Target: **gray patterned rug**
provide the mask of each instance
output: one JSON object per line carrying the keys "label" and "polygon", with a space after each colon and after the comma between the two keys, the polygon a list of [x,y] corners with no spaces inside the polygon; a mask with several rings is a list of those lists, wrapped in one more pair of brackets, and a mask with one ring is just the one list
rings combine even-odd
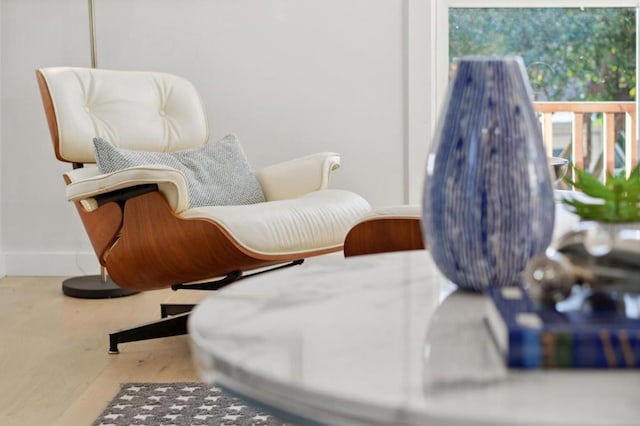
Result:
{"label": "gray patterned rug", "polygon": [[240,399],[229,395],[219,388],[201,383],[126,383],[99,417],[94,421],[93,426],[127,426],[158,425],[169,426],[198,425],[279,426],[289,424],[273,416],[259,410]]}

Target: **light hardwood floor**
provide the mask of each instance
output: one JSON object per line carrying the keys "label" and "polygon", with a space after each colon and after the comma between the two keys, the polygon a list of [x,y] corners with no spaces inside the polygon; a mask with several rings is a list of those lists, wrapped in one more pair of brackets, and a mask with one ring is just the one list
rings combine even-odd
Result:
{"label": "light hardwood floor", "polygon": [[76,299],[64,296],[60,291],[62,277],[8,277],[0,280],[0,425],[8,426],[51,425],[69,426],[78,425],[90,425],[116,393],[123,382],[151,382],[200,381],[191,362],[187,336],[181,336],[122,344],[118,355],[107,354],[109,332],[159,318],[161,302],[195,303],[212,292],[157,290],[123,298],[99,300]]}

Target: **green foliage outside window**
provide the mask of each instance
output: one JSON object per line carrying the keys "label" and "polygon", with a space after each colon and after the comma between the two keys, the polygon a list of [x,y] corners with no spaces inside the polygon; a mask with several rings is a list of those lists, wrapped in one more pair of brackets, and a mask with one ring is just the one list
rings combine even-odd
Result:
{"label": "green foliage outside window", "polygon": [[632,8],[455,8],[450,10],[449,31],[450,59],[468,55],[493,55],[516,54],[522,56],[528,69],[530,81],[537,101],[627,101],[636,99],[636,10]]}

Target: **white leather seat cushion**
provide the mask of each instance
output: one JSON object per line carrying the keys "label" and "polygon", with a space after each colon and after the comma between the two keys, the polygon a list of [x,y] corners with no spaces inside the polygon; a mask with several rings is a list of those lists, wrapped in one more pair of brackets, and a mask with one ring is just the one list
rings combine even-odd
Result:
{"label": "white leather seat cushion", "polygon": [[346,234],[354,223],[371,209],[369,203],[358,195],[348,191],[333,189],[328,189],[309,193],[297,198],[240,206],[217,206],[192,208],[179,215],[184,218],[200,218],[209,219],[219,224],[225,229],[244,247],[254,253],[269,255],[304,253],[310,251],[333,248],[342,246]]}

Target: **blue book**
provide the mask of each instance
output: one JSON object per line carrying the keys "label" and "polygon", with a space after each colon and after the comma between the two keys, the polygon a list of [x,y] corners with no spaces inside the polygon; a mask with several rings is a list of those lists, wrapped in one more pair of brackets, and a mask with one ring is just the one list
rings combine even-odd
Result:
{"label": "blue book", "polygon": [[618,309],[587,312],[584,308],[585,299],[589,293],[583,290],[575,289],[570,298],[555,307],[539,306],[532,301],[525,290],[520,287],[506,287],[502,288],[490,288],[487,293],[489,299],[486,320],[498,347],[509,367],[518,368],[640,368],[640,295],[624,295]]}

